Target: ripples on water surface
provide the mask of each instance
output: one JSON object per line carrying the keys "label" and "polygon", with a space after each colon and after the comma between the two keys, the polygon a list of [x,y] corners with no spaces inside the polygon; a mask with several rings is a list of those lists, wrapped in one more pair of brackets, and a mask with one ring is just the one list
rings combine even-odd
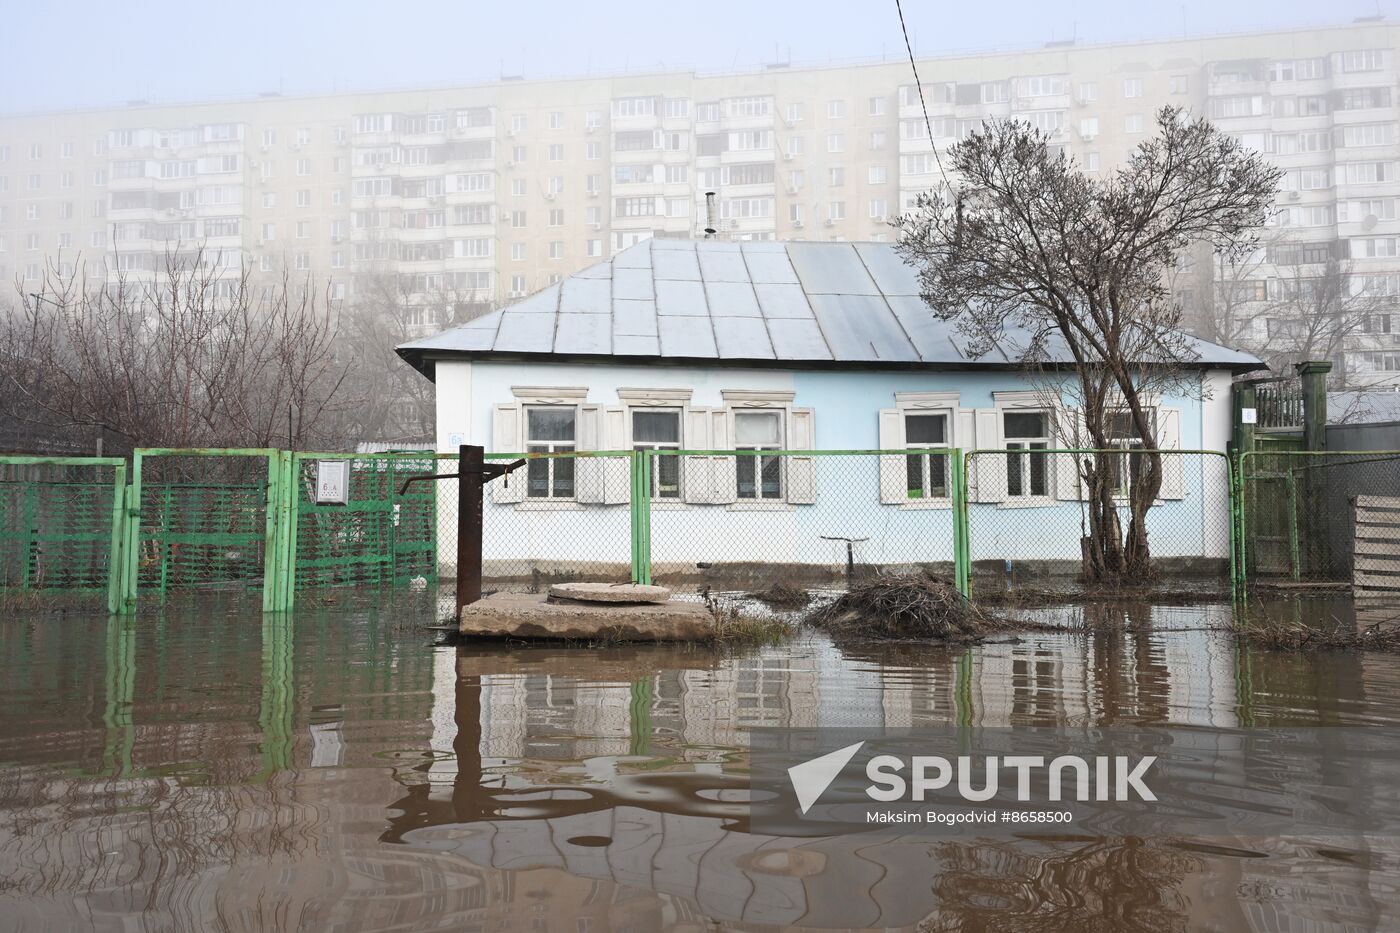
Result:
{"label": "ripples on water surface", "polygon": [[594,931],[782,926],[948,930],[1379,930],[1400,926],[1400,841],[1392,838],[1141,840],[1075,838],[872,845],[870,838],[780,839],[746,832],[745,730],[754,725],[916,726],[930,724],[1394,725],[1400,717],[1400,658],[1346,653],[1306,656],[1240,651],[1232,638],[1206,629],[1224,620],[1226,609],[1139,609],[1128,613],[1129,632],[1048,634],[963,650],[901,646],[841,650],[812,634],[783,647],[720,653],[682,648],[436,648],[401,612],[300,612],[287,620],[215,609],[117,621],[71,617],[12,618],[0,623],[0,929],[257,929]]}

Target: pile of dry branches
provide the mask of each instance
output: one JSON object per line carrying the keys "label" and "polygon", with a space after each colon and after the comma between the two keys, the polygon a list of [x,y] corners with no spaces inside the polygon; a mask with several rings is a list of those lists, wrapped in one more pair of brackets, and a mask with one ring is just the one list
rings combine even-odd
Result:
{"label": "pile of dry branches", "polygon": [[993,631],[1009,628],[1005,620],[979,612],[951,585],[924,577],[890,576],[859,584],[833,602],[819,608],[806,618],[808,623],[838,636],[857,638],[913,639],[957,641],[978,639]]}

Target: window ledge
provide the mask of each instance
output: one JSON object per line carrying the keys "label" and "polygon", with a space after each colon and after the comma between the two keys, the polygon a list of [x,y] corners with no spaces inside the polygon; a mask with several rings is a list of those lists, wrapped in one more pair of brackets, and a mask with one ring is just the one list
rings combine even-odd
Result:
{"label": "window ledge", "polygon": [[[515,504],[517,511],[584,511],[592,506],[580,503],[573,499],[553,498],[539,498],[527,499]],[[597,506],[603,506],[599,502]]]}
{"label": "window ledge", "polygon": [[912,499],[898,503],[897,507],[901,510],[913,511],[928,510],[942,510],[951,509],[952,505],[951,498],[928,498],[926,499]]}
{"label": "window ledge", "polygon": [[[997,509],[1022,509],[1055,507],[1061,505],[1064,501],[1046,496],[1021,496],[1019,497],[1010,497],[996,504]],[[1080,500],[1063,500],[1077,502]]]}
{"label": "window ledge", "polygon": [[785,501],[775,500],[765,501],[743,500],[727,504],[726,510],[733,512],[794,512],[795,506]]}

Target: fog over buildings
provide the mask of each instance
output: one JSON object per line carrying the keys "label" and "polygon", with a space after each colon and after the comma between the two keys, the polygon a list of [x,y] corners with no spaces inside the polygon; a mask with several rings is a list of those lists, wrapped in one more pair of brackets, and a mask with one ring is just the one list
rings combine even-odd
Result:
{"label": "fog over buildings", "polygon": [[[1400,380],[1400,194],[1396,56],[1400,28],[1378,15],[1328,26],[1101,44],[1064,39],[1017,51],[918,57],[927,122],[892,7],[878,10],[890,48],[882,61],[809,67],[785,61],[720,73],[672,70],[545,80],[507,74],[486,82],[406,90],[298,96],[277,93],[206,103],[129,105],[0,117],[0,278],[35,292],[47,271],[152,280],[174,254],[254,277],[308,276],[335,301],[373,300],[412,329],[429,331],[525,296],[650,236],[698,237],[705,225],[705,192],[716,191],[719,236],[734,239],[893,240],[891,221],[941,178],[935,155],[993,117],[1032,122],[1091,173],[1108,173],[1153,132],[1155,111],[1172,104],[1206,116],[1284,169],[1278,214],[1257,255],[1229,270],[1207,254],[1183,263],[1174,286],[1204,336],[1286,357],[1307,326],[1309,298],[1330,277],[1343,276],[1346,294],[1364,296],[1366,314],[1333,345],[1310,349],[1334,357],[1345,381],[1363,385]],[[157,99],[180,96],[175,77]]]}

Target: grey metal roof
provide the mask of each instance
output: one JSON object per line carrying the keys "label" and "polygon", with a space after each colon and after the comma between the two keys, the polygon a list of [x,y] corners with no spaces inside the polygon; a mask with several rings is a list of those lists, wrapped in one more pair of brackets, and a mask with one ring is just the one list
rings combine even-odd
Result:
{"label": "grey metal roof", "polygon": [[[691,361],[821,367],[962,369],[1013,366],[1020,358],[1015,335],[1007,335],[1006,346],[977,359],[968,359],[955,324],[932,316],[919,296],[917,277],[888,243],[681,240],[649,239],[516,303],[455,328],[398,346],[400,355],[431,377],[435,360],[446,358],[604,358],[629,361]],[[1263,367],[1253,355],[1197,339],[1198,366],[1245,371]],[[1066,353],[1054,362],[1069,363]]]}

